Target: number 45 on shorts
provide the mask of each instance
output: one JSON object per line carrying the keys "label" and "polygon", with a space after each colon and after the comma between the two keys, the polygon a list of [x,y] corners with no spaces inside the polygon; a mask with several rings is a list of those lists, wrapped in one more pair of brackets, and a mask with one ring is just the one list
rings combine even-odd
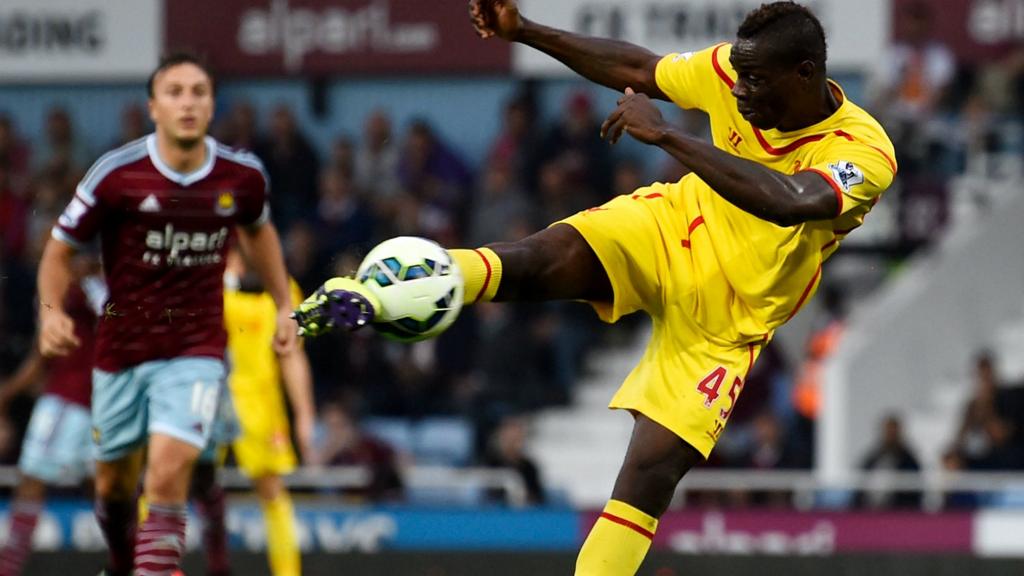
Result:
{"label": "number 45 on shorts", "polygon": [[[720,395],[720,390],[722,385],[726,380],[728,375],[725,367],[719,366],[704,378],[697,385],[697,391],[705,396],[704,404],[706,408],[711,409]],[[719,415],[722,420],[728,420],[735,405],[738,397],[743,388],[744,382],[740,377],[736,376],[733,380],[728,392],[730,403],[728,409],[721,409]]]}

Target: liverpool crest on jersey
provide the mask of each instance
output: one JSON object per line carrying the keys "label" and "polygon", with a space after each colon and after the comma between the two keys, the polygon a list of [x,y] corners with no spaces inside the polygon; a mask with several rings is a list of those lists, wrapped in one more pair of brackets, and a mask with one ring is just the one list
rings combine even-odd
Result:
{"label": "liverpool crest on jersey", "polygon": [[232,191],[223,191],[218,196],[214,209],[215,213],[221,216],[232,216],[236,211],[236,206],[234,197]]}

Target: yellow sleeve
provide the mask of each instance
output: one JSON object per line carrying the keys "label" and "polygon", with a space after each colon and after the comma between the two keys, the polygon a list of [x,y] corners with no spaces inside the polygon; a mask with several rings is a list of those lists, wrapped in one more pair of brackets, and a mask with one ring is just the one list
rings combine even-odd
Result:
{"label": "yellow sleeve", "polygon": [[290,277],[289,280],[289,284],[292,302],[293,306],[297,307],[303,302],[304,298],[302,291],[295,279]]}
{"label": "yellow sleeve", "polygon": [[666,55],[658,62],[655,72],[655,79],[658,87],[676,104],[685,109],[695,108],[707,111],[709,99],[715,97],[724,79],[729,78],[727,70],[732,70],[728,63],[728,55],[732,45],[724,43],[695,52],[675,53]]}
{"label": "yellow sleeve", "polygon": [[816,156],[813,164],[805,169],[818,173],[828,182],[835,192],[840,203],[838,217],[858,207],[870,207],[893,181],[897,168],[893,155],[882,148],[865,142],[837,137]]}

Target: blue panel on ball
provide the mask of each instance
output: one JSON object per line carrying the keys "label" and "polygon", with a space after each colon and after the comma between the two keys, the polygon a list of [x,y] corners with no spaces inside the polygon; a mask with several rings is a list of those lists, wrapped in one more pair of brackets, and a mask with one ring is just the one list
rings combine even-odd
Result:
{"label": "blue panel on ball", "polygon": [[424,331],[424,329],[421,322],[412,318],[400,318],[393,323],[410,332],[418,334]]}
{"label": "blue panel on ball", "polygon": [[402,276],[402,280],[413,280],[427,277],[430,275],[427,270],[423,266],[419,265],[414,265],[407,268],[403,277]]}
{"label": "blue panel on ball", "polygon": [[391,271],[395,278],[400,278],[401,264],[398,259],[393,257],[390,257],[383,260],[382,263]]}
{"label": "blue panel on ball", "polygon": [[390,278],[384,271],[378,270],[375,275],[374,278],[378,285],[382,287],[391,286],[392,282]]}
{"label": "blue panel on ball", "polygon": [[429,259],[425,259],[424,264],[429,274],[433,274],[437,267],[436,261]]}

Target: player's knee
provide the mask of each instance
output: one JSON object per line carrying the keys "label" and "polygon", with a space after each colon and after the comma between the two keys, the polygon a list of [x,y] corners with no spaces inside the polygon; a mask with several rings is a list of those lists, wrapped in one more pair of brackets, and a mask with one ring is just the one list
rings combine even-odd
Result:
{"label": "player's knee", "polygon": [[253,481],[259,498],[264,501],[272,501],[278,498],[284,491],[284,484],[281,477],[274,475],[270,475],[257,478]]}
{"label": "player's knee", "polygon": [[179,455],[178,457],[169,457],[161,460],[151,459],[146,472],[146,493],[154,503],[177,502],[186,501],[190,484],[193,460]]}

